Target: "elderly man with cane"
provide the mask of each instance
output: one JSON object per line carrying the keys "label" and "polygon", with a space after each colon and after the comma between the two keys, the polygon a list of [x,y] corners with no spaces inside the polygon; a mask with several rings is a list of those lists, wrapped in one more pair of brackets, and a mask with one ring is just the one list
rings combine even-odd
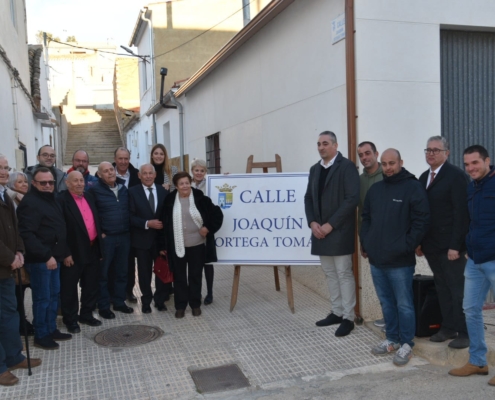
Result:
{"label": "elderly man with cane", "polygon": [[[20,280],[20,270],[24,262],[24,246],[19,234],[14,208],[12,201],[5,193],[5,186],[8,181],[10,168],[6,157],[0,154],[0,386],[10,386],[15,384],[20,380],[10,372],[15,369],[35,367],[41,365],[41,359],[26,359],[22,353],[22,343],[19,334],[19,315],[17,311],[15,292],[15,281],[12,274],[16,269]],[[28,349],[26,340],[26,351]]]}

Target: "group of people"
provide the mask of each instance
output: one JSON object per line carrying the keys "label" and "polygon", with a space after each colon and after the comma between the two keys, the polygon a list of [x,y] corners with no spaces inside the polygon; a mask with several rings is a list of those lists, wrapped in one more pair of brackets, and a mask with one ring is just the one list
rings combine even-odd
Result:
{"label": "group of people", "polygon": [[[222,227],[223,212],[204,194],[207,168],[203,160],[194,160],[191,167],[192,176],[170,164],[166,148],[160,143],[151,149],[150,162],[137,169],[130,164],[130,152],[122,146],[114,151],[114,163],[101,162],[95,177],[89,173],[89,155],[82,149],[74,153],[71,168],[65,173],[55,167],[56,156],[53,148],[47,145],[40,148],[37,156],[38,164],[27,168],[25,173],[11,171],[5,156],[0,155],[0,326],[0,385],[13,385],[19,381],[10,371],[19,368],[27,368],[27,362],[22,354],[21,333],[34,334],[34,346],[47,350],[57,350],[61,341],[69,340],[81,330],[80,324],[99,327],[103,323],[93,315],[95,310],[102,319],[115,319],[115,311],[129,314],[135,311],[125,302],[138,303],[134,293],[136,266],[143,314],[152,313],[152,301],[158,311],[167,311],[165,303],[173,293],[177,318],[183,318],[188,305],[195,317],[201,315],[203,269],[206,277],[207,293],[204,299],[205,306],[213,302],[213,262],[217,261],[214,234]],[[152,290],[153,266],[157,258],[166,258],[174,281],[163,282],[155,273],[155,291]],[[32,290],[33,323],[27,322],[22,303],[23,293],[28,285]],[[68,334],[57,329],[56,319],[59,308]],[[23,274],[16,286],[14,278],[22,267]],[[41,365],[41,359],[31,359],[31,367]]]}
{"label": "group of people", "polygon": [[[354,310],[356,299],[352,260],[355,247],[356,206],[359,214],[359,234],[361,255],[369,260],[372,279],[383,313],[386,338],[371,350],[376,355],[395,353],[393,361],[396,366],[406,365],[412,357],[416,327],[413,297],[413,279],[417,257],[425,256],[433,273],[443,320],[440,330],[429,339],[434,342],[449,342],[449,347],[461,349],[469,347],[469,361],[465,366],[448,371],[452,376],[488,375],[482,309],[490,287],[495,291],[495,168],[491,166],[488,152],[483,146],[474,145],[464,149],[464,171],[448,162],[450,151],[448,140],[438,135],[428,139],[424,153],[429,168],[418,179],[404,168],[400,152],[392,148],[385,150],[380,157],[375,145],[368,141],[360,143],[356,149],[364,170],[360,177],[354,164],[339,153],[336,135],[327,130],[319,135],[317,145],[321,160],[311,167],[305,201],[307,220],[312,232],[312,254],[319,255],[328,285],[332,308],[326,318],[316,322],[317,327],[339,324],[335,336],[347,336],[354,328]],[[495,387],[495,377],[488,382]]]}

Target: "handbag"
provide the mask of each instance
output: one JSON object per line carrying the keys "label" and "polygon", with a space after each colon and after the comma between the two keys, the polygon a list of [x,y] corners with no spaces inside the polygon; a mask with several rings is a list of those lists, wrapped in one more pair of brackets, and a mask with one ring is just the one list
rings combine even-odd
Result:
{"label": "handbag", "polygon": [[173,274],[170,270],[169,264],[168,261],[167,256],[159,255],[155,260],[154,264],[153,271],[158,278],[164,283],[169,283],[173,282]]}

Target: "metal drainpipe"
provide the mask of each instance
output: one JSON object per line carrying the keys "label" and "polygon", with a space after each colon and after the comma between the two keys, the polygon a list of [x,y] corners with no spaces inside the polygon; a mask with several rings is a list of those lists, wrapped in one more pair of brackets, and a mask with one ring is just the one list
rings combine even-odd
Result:
{"label": "metal drainpipe", "polygon": [[[151,105],[154,106],[156,102],[155,74],[154,46],[154,42],[153,27],[152,21],[145,16],[147,9],[142,9],[141,19],[148,23],[149,29],[149,36],[150,56],[151,78]],[[153,137],[153,144],[157,144],[157,134],[155,114],[152,114]]]}
{"label": "metal drainpipe", "polygon": [[[346,89],[347,111],[348,156],[351,161],[356,163],[357,141],[356,89],[355,58],[354,0],[345,0],[345,21],[346,37],[345,41],[346,51]],[[359,273],[358,238],[357,225],[356,223],[355,246],[356,250],[353,255],[353,270],[356,286],[356,303],[355,310],[357,323],[362,325],[363,321],[360,310],[360,301],[361,287]]]}
{"label": "metal drainpipe", "polygon": [[185,171],[184,166],[184,133],[183,124],[184,116],[183,105],[176,99],[174,94],[172,92],[171,94],[171,100],[170,98],[171,103],[175,105],[178,109],[179,113],[179,124],[180,146],[180,163],[181,171]]}

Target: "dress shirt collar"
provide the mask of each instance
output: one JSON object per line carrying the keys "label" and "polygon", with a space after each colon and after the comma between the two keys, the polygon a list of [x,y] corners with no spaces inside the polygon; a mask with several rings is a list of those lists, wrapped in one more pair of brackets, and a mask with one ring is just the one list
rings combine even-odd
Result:
{"label": "dress shirt collar", "polygon": [[338,151],[337,154],[330,160],[328,164],[325,164],[323,159],[321,159],[320,163],[322,167],[326,169],[332,166],[335,161],[335,160],[338,155]]}

